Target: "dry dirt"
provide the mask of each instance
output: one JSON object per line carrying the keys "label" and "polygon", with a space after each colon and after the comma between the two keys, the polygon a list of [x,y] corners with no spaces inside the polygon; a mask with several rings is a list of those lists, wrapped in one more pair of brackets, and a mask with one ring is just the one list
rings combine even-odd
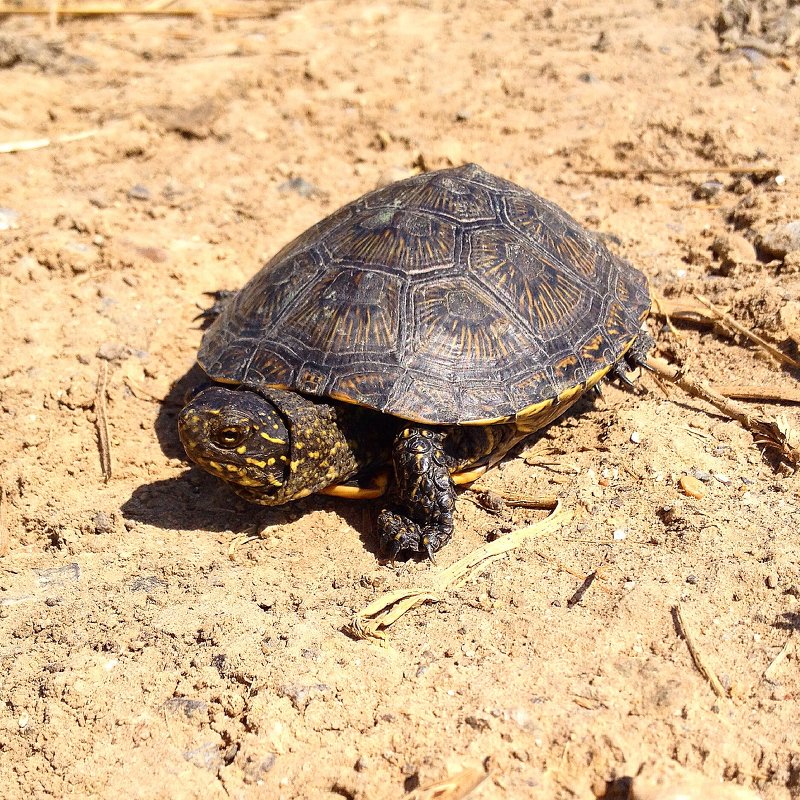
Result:
{"label": "dry dirt", "polygon": [[[435,604],[417,608],[391,628],[387,647],[342,632],[352,613],[389,590],[426,581],[433,567],[412,561],[394,569],[379,562],[374,535],[377,505],[313,498],[279,510],[249,507],[183,459],[173,424],[201,335],[195,317],[213,289],[238,287],[280,246],[347,199],[415,170],[473,161],[555,200],[648,274],[654,294],[680,299],[703,293],[789,354],[798,354],[800,267],[800,216],[800,65],[796,8],[763,3],[760,19],[706,0],[382,2],[316,0],[256,18],[105,17],[64,19],[52,30],[43,17],[0,16],[0,144],[91,131],[90,137],[0,155],[0,365],[2,537],[8,552],[0,561],[0,793],[5,797],[394,798],[470,766],[489,773],[475,798],[624,798],[642,764],[662,760],[755,790],[770,800],[800,797],[799,711],[800,501],[797,478],[764,456],[750,434],[701,403],[662,390],[646,375],[639,395],[610,385],[601,401],[586,402],[481,482],[495,492],[558,493],[576,518],[556,533],[529,542]],[[726,329],[678,324],[677,334],[653,319],[658,350],[718,382],[797,388],[798,376]],[[445,567],[492,537],[543,516],[521,508],[489,514],[462,496],[457,505],[457,536],[438,559]],[[105,374],[112,477],[104,483],[98,446],[98,379]],[[718,698],[695,666],[674,614],[678,603],[691,635],[725,690]],[[800,426],[797,406],[763,405],[763,412]],[[677,486],[682,475],[699,477],[706,495],[690,499]],[[262,536],[229,551],[235,536],[255,531]],[[576,603],[575,593],[594,570],[599,575]]]}

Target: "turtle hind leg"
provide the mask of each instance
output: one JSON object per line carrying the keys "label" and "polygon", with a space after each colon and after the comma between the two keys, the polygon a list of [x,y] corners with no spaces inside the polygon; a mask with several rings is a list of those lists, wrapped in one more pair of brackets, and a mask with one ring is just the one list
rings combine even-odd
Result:
{"label": "turtle hind leg", "polygon": [[419,426],[408,426],[400,431],[393,444],[393,458],[396,481],[396,505],[383,510],[379,516],[378,523],[382,549],[394,560],[401,551],[425,553],[432,561],[434,554],[451,539],[454,527],[453,516],[455,504],[455,490],[443,444],[446,433]]}

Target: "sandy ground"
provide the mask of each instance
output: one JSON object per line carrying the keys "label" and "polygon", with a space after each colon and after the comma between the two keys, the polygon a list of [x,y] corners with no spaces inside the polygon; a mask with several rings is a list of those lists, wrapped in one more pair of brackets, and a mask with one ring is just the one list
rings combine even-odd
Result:
{"label": "sandy ground", "polygon": [[[480,482],[497,493],[557,493],[575,518],[555,533],[530,541],[433,605],[416,608],[390,630],[387,647],[342,632],[353,613],[386,591],[427,581],[434,567],[414,560],[394,569],[379,562],[374,535],[376,505],[315,498],[278,510],[250,507],[183,459],[173,423],[201,336],[195,317],[213,289],[238,287],[278,248],[317,219],[379,183],[417,171],[473,160],[558,202],[648,274],[654,294],[682,300],[702,293],[791,356],[800,340],[800,157],[798,21],[773,2],[750,21],[709,1],[383,2],[314,0],[255,19],[106,17],[65,20],[52,31],[44,18],[0,17],[0,144],[91,131],[91,137],[0,156],[0,366],[2,537],[8,552],[0,561],[0,791],[6,798],[82,797],[201,798],[393,798],[467,768],[489,773],[475,798],[625,798],[640,768],[669,762],[776,800],[800,797],[800,676],[794,643],[800,620],[800,498],[797,478],[763,454],[749,433],[701,403],[661,389],[646,375],[639,395],[609,386],[602,401],[586,402]],[[652,320],[659,351],[718,383],[767,385],[796,391],[800,376],[724,328],[677,323],[676,333]],[[493,515],[462,496],[457,505],[457,536],[439,558],[444,568],[493,537],[542,517],[542,512],[510,508]],[[112,477],[104,483],[98,446],[98,379],[104,375]],[[719,698],[694,664],[673,611],[678,604],[695,644],[723,685]],[[797,406],[748,404],[800,427]],[[684,474],[700,479],[705,495],[691,499],[677,485]],[[236,536],[257,531],[262,535],[229,551]],[[576,603],[576,592],[595,569],[598,577]]]}

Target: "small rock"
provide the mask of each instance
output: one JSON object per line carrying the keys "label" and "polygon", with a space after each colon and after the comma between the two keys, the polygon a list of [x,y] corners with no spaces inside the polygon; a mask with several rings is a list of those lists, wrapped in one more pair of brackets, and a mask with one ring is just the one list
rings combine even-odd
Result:
{"label": "small rock", "polygon": [[711,251],[725,269],[744,263],[753,263],[756,259],[756,251],[752,244],[743,236],[737,233],[730,233],[716,238],[711,245]]}
{"label": "small rock", "polygon": [[696,479],[704,483],[707,483],[711,481],[712,477],[711,473],[700,469],[696,469],[691,473]]}
{"label": "small rock", "polygon": [[354,768],[357,772],[365,772],[370,768],[371,764],[369,757],[361,755],[355,763]]}
{"label": "small rock", "polygon": [[101,511],[96,514],[93,519],[94,532],[99,535],[109,534],[114,532],[114,525],[113,518],[109,515]]}
{"label": "small rock", "polygon": [[690,584],[691,585],[697,585],[698,581],[698,577],[693,574],[691,574],[686,577],[686,583]]}
{"label": "small rock", "polygon": [[197,714],[207,714],[208,708],[208,704],[202,700],[185,697],[172,697],[165,701],[161,706],[165,713],[175,716],[181,716],[189,718]]}
{"label": "small rock", "polygon": [[0,207],[0,231],[16,229],[18,226],[19,213],[9,208]]}
{"label": "small rock", "polygon": [[220,770],[225,764],[219,747],[215,744],[209,742],[197,748],[183,752],[182,754],[185,759],[196,766],[207,769],[213,772]]}
{"label": "small rock", "polygon": [[482,717],[477,717],[473,715],[465,716],[465,723],[477,731],[484,731],[490,728],[490,724],[488,720]]}
{"label": "small rock", "polygon": [[105,342],[97,349],[96,356],[101,359],[112,362],[122,361],[130,357],[133,353],[132,349],[127,345],[111,342]]}
{"label": "small rock", "polygon": [[778,575],[774,573],[770,573],[766,579],[766,585],[769,589],[773,589],[777,588],[779,582]]}
{"label": "small rock", "polygon": [[781,330],[786,337],[800,344],[800,301],[788,301],[778,310],[778,320]]}
{"label": "small rock", "polygon": [[305,685],[287,684],[279,688],[278,692],[280,696],[287,697],[291,702],[295,709],[302,712],[312,699],[318,697],[323,697],[331,692],[331,688],[324,684]]}
{"label": "small rock", "polygon": [[724,189],[724,185],[720,181],[714,180],[708,180],[694,187],[693,196],[696,199],[711,199],[715,197]]}
{"label": "small rock", "polygon": [[263,780],[266,773],[270,771],[276,762],[277,758],[274,753],[267,753],[264,757],[259,757],[254,754],[248,754],[245,758],[245,762],[242,768],[244,775],[244,782],[248,784],[257,784]]}
{"label": "small rock", "polygon": [[136,184],[130,188],[127,193],[127,197],[134,200],[147,201],[151,199],[152,193],[147,187],[141,184]]}
{"label": "small rock", "polygon": [[697,499],[702,499],[706,493],[706,488],[701,481],[694,477],[685,475],[679,479],[679,486],[683,493],[690,497]]}
{"label": "small rock", "polygon": [[800,250],[800,220],[794,220],[774,228],[761,236],[759,246],[766,256],[783,259],[789,253]]}
{"label": "small rock", "polygon": [[40,585],[61,585],[79,580],[81,572],[79,564],[73,562],[60,567],[38,570],[36,571],[38,576],[37,580]]}
{"label": "small rock", "polygon": [[293,192],[303,197],[308,198],[321,195],[319,188],[313,184],[300,177],[293,177],[282,183],[278,187],[278,191],[282,193]]}
{"label": "small rock", "polygon": [[637,431],[635,431],[631,433],[630,437],[630,441],[633,443],[638,445],[641,441],[641,434]]}
{"label": "small rock", "polygon": [[621,541],[626,539],[627,535],[627,531],[623,528],[618,528],[613,533],[613,539],[616,541]]}
{"label": "small rock", "polygon": [[167,582],[163,579],[156,576],[138,576],[131,582],[129,589],[132,592],[144,592],[150,594],[156,591],[162,591],[168,588]]}

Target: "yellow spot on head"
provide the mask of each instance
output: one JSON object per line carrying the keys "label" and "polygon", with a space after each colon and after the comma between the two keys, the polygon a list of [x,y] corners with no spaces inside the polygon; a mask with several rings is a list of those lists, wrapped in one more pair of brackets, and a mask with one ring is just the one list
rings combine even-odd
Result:
{"label": "yellow spot on head", "polygon": [[245,458],[246,463],[251,464],[260,468],[265,468],[268,462],[253,458]]}
{"label": "yellow spot on head", "polygon": [[284,440],[271,436],[263,432],[262,431],[259,435],[266,440],[272,443],[279,444],[287,444]]}
{"label": "yellow spot on head", "polygon": [[267,461],[267,464],[270,466],[274,465],[276,463],[276,459],[274,457],[270,457]]}
{"label": "yellow spot on head", "polygon": [[299,460],[295,460],[290,463],[289,467],[292,472],[296,471],[297,467],[299,466],[300,462]]}
{"label": "yellow spot on head", "polygon": [[245,445],[242,445],[235,450],[239,454],[243,454],[246,452],[246,448],[247,449]]}

